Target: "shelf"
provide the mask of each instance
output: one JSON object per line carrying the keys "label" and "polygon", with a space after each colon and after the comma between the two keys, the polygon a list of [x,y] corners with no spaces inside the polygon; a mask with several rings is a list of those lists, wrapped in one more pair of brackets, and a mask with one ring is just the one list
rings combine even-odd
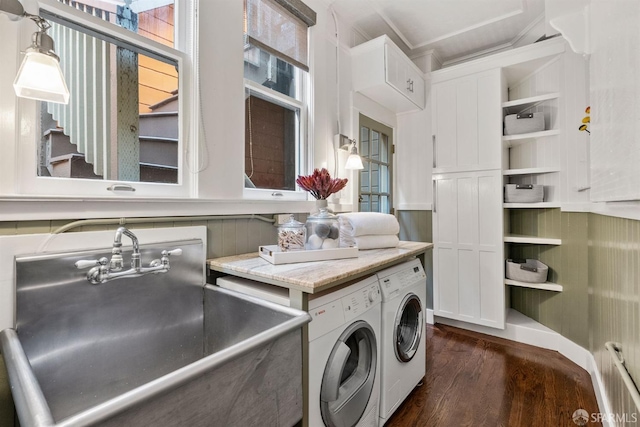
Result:
{"label": "shelf", "polygon": [[507,209],[518,209],[522,208],[524,209],[547,208],[560,208],[561,206],[559,202],[540,202],[538,203],[503,203],[503,207]]}
{"label": "shelf", "polygon": [[523,287],[535,289],[545,290],[559,292],[563,291],[562,285],[550,282],[540,283],[534,283],[522,282],[510,279],[504,279],[505,285]]}
{"label": "shelf", "polygon": [[560,169],[557,168],[542,167],[538,168],[531,168],[513,169],[503,170],[503,176],[525,175],[529,175],[542,174],[560,172]]}
{"label": "shelf", "polygon": [[525,111],[545,101],[559,98],[560,94],[558,93],[549,93],[542,95],[526,98],[504,102],[501,106],[506,109],[508,113]]}
{"label": "shelf", "polygon": [[524,142],[523,140],[539,138],[556,135],[560,134],[560,130],[556,129],[551,129],[553,130],[548,130],[530,133],[511,135],[505,135],[501,138],[504,142],[513,141],[523,141],[518,143],[510,143],[511,146]]}
{"label": "shelf", "polygon": [[505,235],[503,239],[505,243],[518,243],[529,244],[552,245],[561,245],[562,241],[561,239],[530,236],[520,235],[516,235],[508,234],[510,235]]}

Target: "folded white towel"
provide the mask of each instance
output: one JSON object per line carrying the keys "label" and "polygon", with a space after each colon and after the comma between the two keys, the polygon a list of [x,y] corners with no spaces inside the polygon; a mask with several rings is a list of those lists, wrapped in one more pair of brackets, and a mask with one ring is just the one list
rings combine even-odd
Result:
{"label": "folded white towel", "polygon": [[365,236],[354,237],[356,245],[360,250],[373,249],[388,248],[392,248],[397,247],[399,243],[399,239],[397,235],[365,235]]}
{"label": "folded white towel", "polygon": [[346,213],[338,215],[341,229],[340,228],[341,235],[353,237],[368,235],[393,235],[399,233],[399,223],[394,215],[375,212],[354,212],[352,213]]}

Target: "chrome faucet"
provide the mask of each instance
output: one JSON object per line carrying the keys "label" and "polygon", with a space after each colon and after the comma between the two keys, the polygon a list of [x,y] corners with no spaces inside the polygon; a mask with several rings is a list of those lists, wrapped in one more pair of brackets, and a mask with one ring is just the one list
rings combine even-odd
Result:
{"label": "chrome faucet", "polygon": [[[87,274],[87,280],[93,284],[98,284],[103,283],[109,280],[124,277],[137,277],[151,273],[164,273],[169,271],[170,267],[169,258],[171,255],[178,256],[182,255],[182,249],[164,250],[161,253],[161,258],[151,261],[148,267],[142,267],[138,240],[134,233],[125,227],[119,227],[115,233],[112,251],[112,256],[110,260],[105,257],[95,260],[80,260],[75,263],[76,268],[81,269],[92,267]],[[124,260],[122,256],[122,240],[123,234],[131,239],[133,247],[131,258],[131,268],[122,272],[124,264]]]}

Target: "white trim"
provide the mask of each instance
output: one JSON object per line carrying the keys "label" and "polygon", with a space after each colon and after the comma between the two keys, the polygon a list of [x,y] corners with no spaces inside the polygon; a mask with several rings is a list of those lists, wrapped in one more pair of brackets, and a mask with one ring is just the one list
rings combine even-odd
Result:
{"label": "white trim", "polygon": [[[483,326],[436,316],[434,320],[438,323],[444,324],[513,341],[551,350],[557,351],[568,359],[588,372],[591,378],[600,413],[611,414],[611,408],[595,359],[589,351],[556,332],[513,309],[509,309],[504,330]],[[605,420],[602,425],[609,427],[614,427]],[[427,318],[429,314],[427,309]]]}
{"label": "white trim", "polygon": [[241,200],[231,200],[147,198],[132,197],[131,198],[108,199],[104,198],[58,197],[26,197],[0,198],[0,209],[3,221],[56,220],[67,219],[172,216],[222,215],[245,214],[304,213],[310,213],[316,203],[312,201]]}
{"label": "white trim", "polygon": [[428,309],[428,307],[425,311],[426,316],[425,314],[426,323],[430,325],[434,325],[435,323],[434,317],[434,313],[433,309]]}
{"label": "white trim", "polygon": [[405,210],[405,211],[418,210],[422,210],[431,211],[432,209],[432,203],[399,203],[395,209],[398,211]]}

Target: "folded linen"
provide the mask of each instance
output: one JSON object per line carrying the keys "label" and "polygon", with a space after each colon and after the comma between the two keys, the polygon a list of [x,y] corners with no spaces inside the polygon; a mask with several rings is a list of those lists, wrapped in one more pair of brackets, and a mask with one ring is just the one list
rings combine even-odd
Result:
{"label": "folded linen", "polygon": [[395,235],[368,235],[355,237],[355,243],[359,250],[375,249],[388,248],[393,248],[398,246],[399,242],[398,236],[394,234]]}
{"label": "folded linen", "polygon": [[346,213],[338,215],[341,235],[353,237],[368,235],[391,235],[399,233],[399,223],[394,215],[375,212],[354,212],[352,213]]}

